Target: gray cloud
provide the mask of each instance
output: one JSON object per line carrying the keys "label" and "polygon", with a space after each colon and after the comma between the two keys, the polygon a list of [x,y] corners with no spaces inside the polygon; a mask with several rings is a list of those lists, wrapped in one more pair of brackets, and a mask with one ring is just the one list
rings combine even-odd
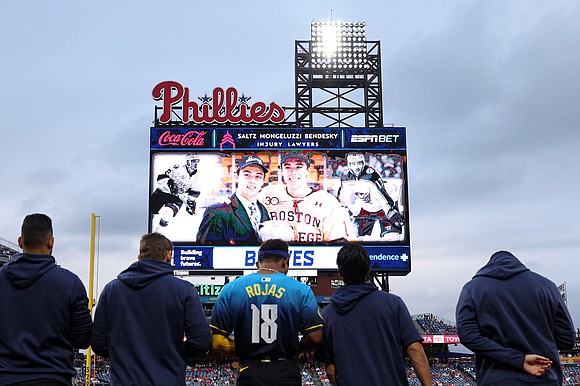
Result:
{"label": "gray cloud", "polygon": [[531,267],[557,283],[568,282],[570,309],[576,321],[580,320],[580,284],[574,279],[580,248],[580,206],[575,204],[580,190],[576,169],[579,163],[580,77],[576,64],[580,63],[580,3],[567,1],[502,2],[456,1],[441,4],[423,0],[411,3],[371,1],[362,6],[344,0],[313,2],[302,0],[286,4],[251,0],[200,4],[178,1],[169,5],[106,1],[96,5],[67,2],[55,6],[40,1],[6,3],[0,16],[0,35],[12,37],[1,42],[3,85],[0,133],[2,140],[0,175],[2,186],[0,237],[16,241],[23,216],[36,210],[53,216],[57,238],[55,253],[60,263],[87,279],[91,212],[101,215],[99,282],[101,286],[136,259],[139,238],[147,229],[148,165],[148,136],[153,114],[152,87],[162,80],[178,80],[199,96],[216,88],[233,86],[258,99],[294,105],[294,40],[308,39],[311,20],[335,19],[367,21],[367,38],[382,41],[384,121],[408,127],[410,201],[413,271],[408,276],[390,278],[392,292],[402,295],[413,313],[431,312],[451,320],[460,288],[497,249],[509,249]]}

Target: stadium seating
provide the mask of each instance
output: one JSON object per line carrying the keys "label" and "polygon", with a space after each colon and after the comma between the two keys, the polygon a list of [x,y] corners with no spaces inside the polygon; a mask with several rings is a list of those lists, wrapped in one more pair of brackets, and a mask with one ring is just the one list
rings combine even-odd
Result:
{"label": "stadium seating", "polygon": [[570,364],[562,363],[563,375],[563,385],[569,385],[567,386],[576,385],[580,385],[580,366],[576,363]]}
{"label": "stadium seating", "polygon": [[[193,366],[187,367],[186,380],[186,386],[220,386],[235,385],[237,366],[234,366],[231,360],[208,355],[204,357]],[[434,386],[476,386],[475,364],[473,358],[449,358],[447,363],[442,363],[441,359],[429,357],[430,365]],[[324,363],[318,362],[310,358],[304,358],[299,362],[304,386],[330,386]],[[412,316],[423,334],[456,334],[456,328],[454,324],[431,314],[422,314]],[[569,358],[562,357],[563,385],[568,386],[580,386],[580,361],[577,357]],[[110,364],[108,360],[97,357],[91,377],[93,386],[110,386]],[[85,385],[85,358],[82,353],[78,353],[75,358],[75,367],[78,373],[73,380],[73,386]],[[411,365],[407,362],[406,367],[407,377],[411,386],[421,385]],[[204,311],[209,319],[211,313],[211,307],[205,307]]]}
{"label": "stadium seating", "polygon": [[0,239],[0,267],[4,265],[8,260],[10,258],[20,252],[16,249],[19,247],[1,238]]}
{"label": "stadium seating", "polygon": [[443,335],[441,334],[450,335],[457,335],[457,329],[455,325],[451,322],[438,317],[429,313],[425,314],[413,315],[412,317],[418,324],[422,333],[426,334]]}
{"label": "stadium seating", "polygon": [[[236,370],[232,365],[232,361],[225,359],[208,358],[201,360],[195,365],[187,368],[186,379],[186,386],[222,386],[235,385]],[[473,359],[454,359],[446,363],[430,363],[434,386],[473,386],[477,385],[475,378],[475,364]],[[300,367],[302,375],[302,386],[331,386],[323,363],[308,359],[300,361]],[[110,365],[108,361],[98,356],[97,362],[94,366],[93,380],[91,384],[95,386],[110,386]],[[580,362],[575,363],[562,363],[564,378],[563,386],[580,386]],[[75,366],[78,372],[77,376],[73,379],[73,386],[80,386],[85,384],[84,356],[78,353],[75,359]],[[419,380],[410,363],[406,362],[406,371],[410,386],[420,386]]]}

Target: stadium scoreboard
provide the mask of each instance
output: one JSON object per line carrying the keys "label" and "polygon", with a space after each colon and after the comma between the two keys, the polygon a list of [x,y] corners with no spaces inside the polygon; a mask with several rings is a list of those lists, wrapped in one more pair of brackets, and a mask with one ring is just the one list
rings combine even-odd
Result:
{"label": "stadium scoreboard", "polygon": [[[344,239],[363,243],[369,252],[373,271],[386,272],[392,275],[406,275],[411,269],[409,205],[405,127],[365,128],[299,128],[260,126],[236,127],[207,126],[152,127],[150,131],[149,230],[165,234],[174,244],[173,264],[176,270],[197,272],[210,271],[241,271],[255,268],[259,246],[230,239],[211,244],[198,242],[198,231],[206,209],[218,205],[227,205],[236,191],[236,170],[248,156],[258,157],[267,169],[262,192],[274,187],[283,188],[285,183],[280,167],[281,157],[290,152],[299,154],[309,160],[307,182],[314,191],[327,191],[325,206],[331,200],[337,200],[341,218],[346,219],[348,228]],[[286,238],[291,246],[290,268],[304,270],[336,270],[336,253],[340,248],[340,240],[326,240],[297,234],[294,239],[286,232],[278,238]],[[349,168],[349,156],[354,154],[353,158],[363,162],[368,179],[346,178]],[[287,214],[271,212],[270,219],[276,222],[295,221],[298,215],[307,222],[308,209],[294,212],[292,218]],[[395,226],[387,221],[389,209],[393,206],[402,217],[404,225]],[[196,160],[195,178],[186,172],[191,158]],[[167,202],[162,205],[156,198],[164,188]],[[380,177],[380,185],[371,182],[370,173]],[[257,200],[277,200],[275,196],[262,197]],[[275,227],[270,231],[270,238],[278,236]]]}

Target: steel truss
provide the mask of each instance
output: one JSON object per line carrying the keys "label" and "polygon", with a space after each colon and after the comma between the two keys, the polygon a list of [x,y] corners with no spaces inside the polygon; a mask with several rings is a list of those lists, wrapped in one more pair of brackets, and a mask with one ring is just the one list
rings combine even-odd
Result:
{"label": "steel truss", "polygon": [[295,41],[295,118],[297,127],[383,127],[381,66],[380,41],[366,41],[366,66],[358,68],[318,68],[312,64],[313,60],[312,41]]}

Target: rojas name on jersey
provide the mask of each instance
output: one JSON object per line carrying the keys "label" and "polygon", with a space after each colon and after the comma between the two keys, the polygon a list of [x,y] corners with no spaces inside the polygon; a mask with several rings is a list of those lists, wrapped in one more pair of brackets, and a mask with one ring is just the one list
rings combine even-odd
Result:
{"label": "rojas name on jersey", "polygon": [[249,298],[256,296],[273,296],[279,299],[283,296],[286,290],[283,286],[278,288],[276,284],[266,283],[256,284],[244,287]]}

